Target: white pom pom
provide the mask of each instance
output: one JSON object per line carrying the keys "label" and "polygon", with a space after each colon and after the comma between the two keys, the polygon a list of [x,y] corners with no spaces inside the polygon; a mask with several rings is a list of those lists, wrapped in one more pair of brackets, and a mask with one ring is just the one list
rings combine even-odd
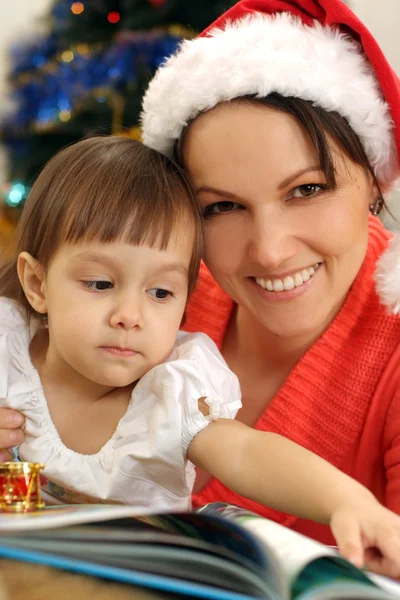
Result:
{"label": "white pom pom", "polygon": [[388,248],[381,257],[378,262],[375,274],[376,288],[383,304],[388,307],[391,313],[395,314],[399,314],[400,310],[400,236],[395,236],[390,242]]}

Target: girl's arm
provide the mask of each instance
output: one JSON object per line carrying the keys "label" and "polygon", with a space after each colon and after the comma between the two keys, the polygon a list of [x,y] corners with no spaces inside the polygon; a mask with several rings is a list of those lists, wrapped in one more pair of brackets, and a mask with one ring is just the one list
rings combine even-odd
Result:
{"label": "girl's arm", "polygon": [[[358,566],[365,563],[376,571],[395,577],[400,577],[400,517],[384,508],[366,488],[340,471],[324,460],[295,443],[277,434],[257,431],[235,420],[220,419],[211,423],[194,438],[188,449],[188,459],[210,473],[239,494],[278,510],[330,525],[342,554]],[[376,552],[372,548],[378,548],[383,557],[376,560]]]}

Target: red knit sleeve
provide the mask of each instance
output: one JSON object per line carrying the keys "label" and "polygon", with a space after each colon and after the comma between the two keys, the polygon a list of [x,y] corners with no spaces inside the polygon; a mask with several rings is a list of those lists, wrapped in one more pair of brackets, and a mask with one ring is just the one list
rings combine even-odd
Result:
{"label": "red knit sleeve", "polygon": [[400,515],[400,364],[397,372],[394,376],[398,383],[396,391],[393,396],[393,399],[389,406],[386,419],[383,442],[385,474],[386,474],[386,506]]}

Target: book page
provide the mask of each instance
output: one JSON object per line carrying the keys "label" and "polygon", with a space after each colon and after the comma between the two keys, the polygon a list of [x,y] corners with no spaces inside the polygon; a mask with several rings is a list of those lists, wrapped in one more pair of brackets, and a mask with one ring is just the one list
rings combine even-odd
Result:
{"label": "book page", "polygon": [[[386,578],[367,573],[355,568],[338,554],[336,549],[326,546],[278,524],[258,517],[243,516],[238,518],[239,522],[272,549],[280,561],[285,575],[294,586],[292,590],[294,597],[304,600],[308,599],[312,600],[355,599],[369,599],[400,598],[400,585]],[[335,562],[324,562],[317,559],[334,558]],[[379,588],[372,586],[371,582],[375,583]]]}
{"label": "book page", "polygon": [[333,549],[323,545],[300,534],[271,521],[256,517],[244,516],[238,518],[238,522],[247,529],[251,531],[268,546],[273,549],[281,564],[288,579],[292,580],[296,578],[306,565],[318,558],[330,556],[337,556],[337,552]]}
{"label": "book page", "polygon": [[[289,596],[294,600],[387,600],[391,598],[400,598],[400,585],[385,578],[371,575],[355,567],[338,554],[337,548],[327,546],[242,508],[221,502],[209,504],[198,510],[209,514],[222,516],[237,523],[254,535],[265,547],[268,554],[274,555],[278,562],[283,579],[290,588]],[[281,597],[289,597],[285,594],[281,593]]]}
{"label": "book page", "polygon": [[204,506],[197,511],[199,513],[222,517],[235,522],[251,532],[269,548],[284,570],[286,580],[293,580],[305,566],[313,560],[323,557],[337,557],[338,553],[335,549],[324,545],[285,527],[238,506],[220,502],[215,502]]}
{"label": "book page", "polygon": [[368,572],[368,577],[378,585],[382,589],[386,591],[391,594],[395,598],[400,598],[400,584],[399,582],[377,574]]}
{"label": "book page", "polygon": [[53,528],[82,523],[87,523],[97,521],[102,521],[128,517],[151,515],[152,511],[147,507],[137,507],[117,505],[93,504],[80,505],[57,505],[46,507],[45,509],[24,513],[0,513],[0,533],[8,533],[12,531],[26,531],[39,530],[43,528]]}

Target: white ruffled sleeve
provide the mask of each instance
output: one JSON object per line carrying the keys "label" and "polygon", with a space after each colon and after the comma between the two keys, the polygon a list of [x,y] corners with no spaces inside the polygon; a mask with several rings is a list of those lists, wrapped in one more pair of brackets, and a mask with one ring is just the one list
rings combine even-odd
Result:
{"label": "white ruffled sleeve", "polygon": [[0,406],[7,406],[8,395],[9,391],[9,376],[12,363],[19,359],[18,345],[21,338],[24,338],[28,335],[24,332],[27,328],[24,322],[22,311],[18,304],[14,301],[5,297],[0,297]]}
{"label": "white ruffled sleeve", "polygon": [[[196,473],[194,465],[187,459],[187,450],[194,437],[214,420],[220,418],[233,419],[241,405],[238,379],[229,369],[212,341],[204,334],[179,333],[172,352],[166,361],[147,372],[138,382],[133,391],[131,402],[125,415],[120,421],[113,443],[113,452],[110,458],[115,486],[120,490],[129,490],[136,502],[148,502],[150,498],[153,505],[161,509],[175,510],[189,507]],[[202,397],[211,409],[205,417],[199,409],[199,401]]]}
{"label": "white ruffled sleeve", "polygon": [[[229,419],[234,419],[237,412],[241,407],[241,394],[238,379],[228,367],[213,341],[207,335],[200,333],[189,334],[183,333],[179,335],[174,349],[167,362],[162,367],[166,370],[163,379],[164,393],[180,405],[181,413],[181,431],[182,449],[185,456],[189,445],[197,434],[213,421],[220,418]],[[199,409],[199,401],[202,397],[209,408],[209,414],[205,417]]]}

